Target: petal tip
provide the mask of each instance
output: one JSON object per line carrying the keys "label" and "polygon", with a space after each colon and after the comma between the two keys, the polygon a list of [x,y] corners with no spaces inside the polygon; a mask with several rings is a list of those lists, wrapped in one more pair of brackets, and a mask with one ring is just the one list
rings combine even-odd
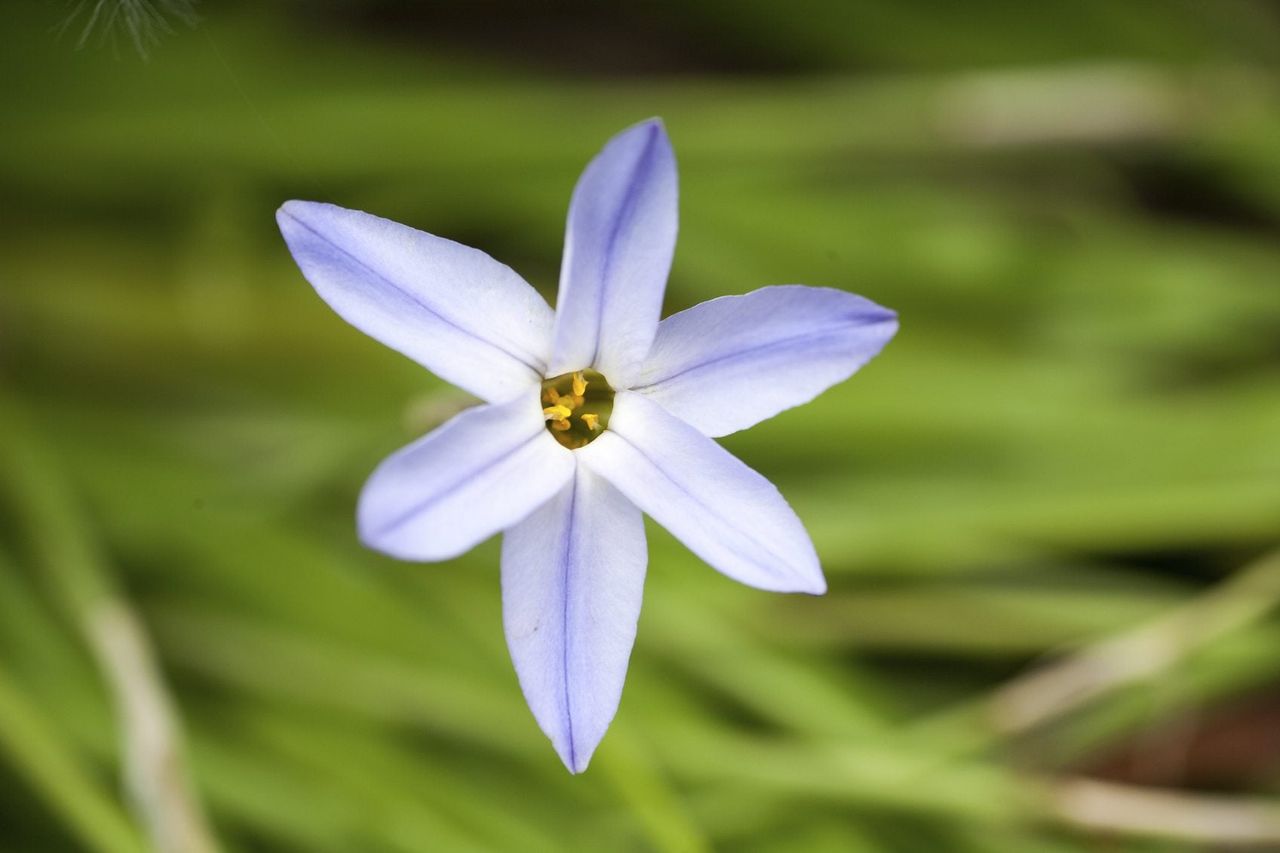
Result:
{"label": "petal tip", "polygon": [[850,317],[851,322],[861,329],[865,330],[882,341],[881,347],[894,337],[900,328],[899,316],[897,311],[861,297],[851,294],[860,304],[858,310],[852,313]]}
{"label": "petal tip", "polygon": [[279,207],[276,212],[277,221],[283,224],[286,219],[299,219],[305,207],[315,203],[298,200],[288,200]]}
{"label": "petal tip", "polygon": [[376,501],[372,496],[379,479],[381,465],[369,478],[357,501],[356,514],[356,534],[361,544],[370,550],[400,560],[414,562],[431,562],[440,559],[417,548],[408,548],[393,535],[402,520],[396,517],[383,502]]}
{"label": "petal tip", "polygon": [[644,137],[643,148],[656,145],[670,152],[672,147],[664,122],[660,117],[655,116],[637,123],[625,129],[614,136],[612,140],[619,140],[640,137]]}
{"label": "petal tip", "polygon": [[585,772],[590,762],[590,755],[581,759],[574,755],[566,755],[561,752],[560,757],[563,764],[571,775],[579,775]]}
{"label": "petal tip", "polygon": [[578,775],[586,771],[594,754],[598,742],[590,746],[580,743],[572,743],[562,746],[559,742],[555,744],[558,756],[571,775]]}
{"label": "petal tip", "polygon": [[356,534],[359,541],[363,546],[376,551],[383,551],[377,535],[377,528],[367,512],[358,503],[356,518]]}
{"label": "petal tip", "polygon": [[286,202],[277,209],[275,213],[275,218],[278,226],[283,234],[287,234],[287,230],[289,226],[294,218],[290,208],[291,202]]}
{"label": "petal tip", "polygon": [[375,552],[402,562],[425,563],[443,562],[457,557],[469,549],[461,546],[447,549],[433,547],[402,537],[397,537],[394,530],[384,523],[376,525],[357,520],[357,537],[363,546]]}
{"label": "petal tip", "polygon": [[891,339],[896,335],[900,328],[900,322],[897,312],[890,309],[884,309],[884,316],[877,322],[887,328],[886,340]]}
{"label": "petal tip", "polygon": [[304,238],[306,234],[311,228],[307,221],[314,218],[310,215],[316,208],[324,206],[320,203],[298,200],[289,200],[282,204],[276,211],[276,218],[277,224],[286,240],[292,245],[292,240]]}
{"label": "petal tip", "polygon": [[781,592],[817,596],[824,595],[828,590],[827,582],[821,568],[814,564],[804,570],[802,574],[797,575],[792,583],[785,587],[777,590]]}
{"label": "petal tip", "polygon": [[356,534],[359,541],[365,548],[396,559],[411,561],[418,561],[417,555],[411,555],[395,547],[386,534],[385,523],[379,520],[375,520],[370,513],[358,505],[356,523]]}
{"label": "petal tip", "polygon": [[396,516],[385,506],[366,500],[363,494],[357,504],[356,523],[357,538],[365,548],[404,562],[428,563],[441,562],[455,558],[470,549],[464,545],[441,547],[437,541],[420,536],[405,535],[402,529],[406,524],[406,516]]}
{"label": "petal tip", "polygon": [[794,565],[790,578],[775,591],[816,596],[824,595],[828,590],[828,585],[815,551],[801,564]]}
{"label": "petal tip", "polygon": [[330,203],[293,199],[285,202],[277,209],[276,216],[278,222],[283,227],[286,222],[290,222],[305,226],[311,220],[324,211],[331,211],[342,212],[343,208]]}

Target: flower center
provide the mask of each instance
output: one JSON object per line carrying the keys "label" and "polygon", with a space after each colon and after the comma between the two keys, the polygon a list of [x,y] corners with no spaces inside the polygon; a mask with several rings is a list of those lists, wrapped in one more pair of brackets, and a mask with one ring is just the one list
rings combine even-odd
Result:
{"label": "flower center", "polygon": [[587,369],[546,379],[542,384],[543,413],[549,431],[558,442],[569,449],[583,448],[606,430],[612,410],[615,392],[600,373]]}

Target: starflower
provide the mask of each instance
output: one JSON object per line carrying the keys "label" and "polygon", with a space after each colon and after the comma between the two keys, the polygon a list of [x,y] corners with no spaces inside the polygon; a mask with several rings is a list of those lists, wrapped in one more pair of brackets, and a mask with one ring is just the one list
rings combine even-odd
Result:
{"label": "starflower", "polygon": [[484,401],[385,459],[368,480],[357,507],[359,535],[369,547],[405,560],[434,561],[449,559],[502,531],[501,569],[504,629],[519,682],[537,721],[571,772],[583,771],[615,714],[636,632],[647,559],[642,513],[648,514],[714,568],[737,581],[766,590],[822,594],[826,585],[813,544],[797,516],[772,484],[713,441],[809,400],[863,366],[895,334],[895,313],[841,290],[787,285],[715,299],[658,321],[677,231],[677,179],[674,155],[661,121],[650,119],[615,136],[585,169],[570,203],[556,312],[517,273],[477,250],[371,215],[321,203],[289,201],[277,213],[281,230],[304,275],[328,304],[349,323]]}

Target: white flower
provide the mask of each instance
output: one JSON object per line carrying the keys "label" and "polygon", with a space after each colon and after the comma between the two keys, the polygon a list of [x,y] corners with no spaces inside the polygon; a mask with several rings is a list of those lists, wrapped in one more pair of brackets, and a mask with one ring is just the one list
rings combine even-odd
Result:
{"label": "white flower", "polygon": [[358,508],[359,535],[370,547],[405,560],[436,561],[456,556],[501,531],[504,628],[520,683],[536,719],[571,772],[582,772],[616,712],[636,631],[647,559],[642,513],[647,513],[711,566],[741,583],[767,590],[821,594],[826,586],[813,545],[802,524],[774,486],[712,441],[807,401],[873,358],[897,330],[896,314],[860,297],[833,289],[783,285],[710,301],[658,322],[677,232],[677,180],[674,156],[661,121],[651,119],[612,139],[582,174],[571,201],[556,312],[514,271],[476,250],[370,215],[325,204],[290,201],[279,210],[278,222],[298,265],[317,291],[346,321],[485,401],[386,459],[366,483]]}

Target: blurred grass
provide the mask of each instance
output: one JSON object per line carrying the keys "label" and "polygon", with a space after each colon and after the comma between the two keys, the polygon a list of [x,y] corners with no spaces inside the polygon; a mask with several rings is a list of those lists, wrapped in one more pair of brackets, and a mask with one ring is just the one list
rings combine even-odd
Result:
{"label": "blurred grass", "polygon": [[[201,27],[158,44],[149,62],[55,41],[52,6],[17,2],[0,44],[7,95],[0,117],[0,393],[54,454],[83,517],[149,632],[187,731],[195,781],[227,849],[1088,850],[1103,842],[1056,811],[1049,782],[1079,773],[1273,799],[1278,789],[1276,624],[1269,619],[1240,628],[1039,730],[1011,736],[978,711],[1019,673],[1195,602],[1280,538],[1280,140],[1276,14],[1264,3],[970,4],[809,1],[781,14],[774,3],[659,4],[639,24],[671,35],[648,69],[568,68],[510,23],[475,41],[465,14],[438,34],[414,18],[392,38],[358,4],[206,6]],[[667,309],[787,281],[847,287],[901,311],[901,335],[853,382],[724,443],[780,485],[811,530],[833,588],[823,600],[769,596],[726,582],[652,525],[647,601],[621,712],[585,778],[568,778],[524,707],[501,640],[495,543],[443,566],[400,565],[359,549],[351,528],[355,494],[370,468],[456,400],[437,380],[339,322],[302,281],[273,228],[274,207],[294,196],[359,207],[486,249],[553,297],[565,203],[579,168],[612,132],[652,113],[664,116],[681,159],[682,227]],[[136,849],[140,835],[113,780],[122,759],[108,690],[40,564],[63,537],[31,529],[28,497],[6,476],[0,522],[0,824],[12,849]],[[1172,777],[1114,771],[1116,753],[1178,765],[1234,702],[1269,708],[1246,760],[1208,778],[1188,759]],[[1197,850],[1198,841],[1124,838],[1123,850]],[[584,34],[627,55],[626,20]],[[546,13],[570,25],[581,8],[568,2]],[[1169,743],[1151,734],[1174,723],[1186,732]],[[513,15],[497,2],[474,15]]]}

